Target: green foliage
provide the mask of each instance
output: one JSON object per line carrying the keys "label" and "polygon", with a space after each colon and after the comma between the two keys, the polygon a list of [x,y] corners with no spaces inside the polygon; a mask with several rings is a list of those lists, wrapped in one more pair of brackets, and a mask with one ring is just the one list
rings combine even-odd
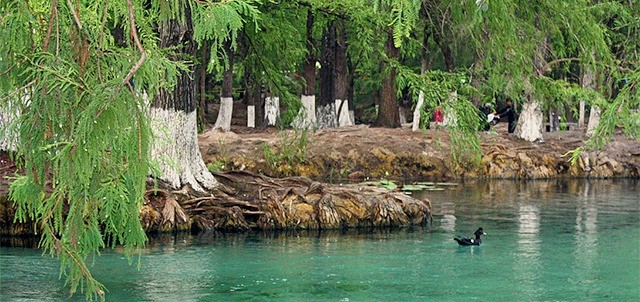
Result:
{"label": "green foliage", "polygon": [[457,96],[453,96],[446,102],[444,107],[445,115],[448,114],[455,118],[453,122],[447,125],[446,129],[450,136],[452,145],[451,152],[454,163],[458,166],[469,166],[474,167],[480,164],[482,157],[482,152],[477,132],[479,122],[477,110],[469,100],[462,94]]}
{"label": "green foliage", "polygon": [[382,179],[377,181],[367,181],[359,183],[360,185],[373,186],[377,187],[384,188],[391,191],[400,190],[405,194],[410,195],[412,191],[442,191],[445,189],[442,187],[448,187],[457,186],[457,183],[451,183],[441,182],[437,183],[431,182],[420,182],[409,184],[397,184],[397,182],[393,180]]}
{"label": "green foliage", "polygon": [[535,88],[537,98],[546,100],[543,107],[544,109],[561,108],[566,105],[571,106],[576,106],[580,100],[587,100],[593,104],[597,104],[602,103],[604,99],[602,95],[593,89],[582,87],[575,83],[571,83],[564,80],[555,80],[548,77],[537,77],[533,84]]}
{"label": "green foliage", "polygon": [[640,70],[628,76],[628,81],[627,81],[617,97],[610,103],[604,103],[602,114],[600,118],[600,122],[595,133],[587,142],[587,147],[592,148],[603,148],[613,135],[616,127],[619,126],[628,135],[640,140],[640,128],[638,128],[639,123],[640,94],[637,87],[640,86]]}
{"label": "green foliage", "polygon": [[[151,98],[161,88],[172,87],[179,69],[185,67],[184,62],[171,62],[157,46],[153,25],[160,17],[161,5],[155,2],[149,8],[144,1],[132,1],[130,8],[125,1],[95,2],[4,1],[0,7],[2,13],[0,31],[0,100],[12,102],[21,112],[15,127],[19,134],[17,160],[26,173],[12,181],[10,195],[16,206],[16,220],[33,222],[40,237],[40,248],[61,260],[61,271],[72,294],[79,290],[85,292],[87,300],[104,299],[105,287],[91,276],[87,260],[105,247],[122,246],[129,260],[136,250],[145,244],[146,236],[140,223],[139,213],[146,188],[145,181],[151,166],[149,155],[151,133],[146,114],[147,103],[141,89]],[[139,46],[134,44],[135,39],[126,34],[124,38],[115,37],[116,28],[128,33],[132,21],[141,40]]]}
{"label": "green foliage", "polygon": [[[193,11],[194,35],[194,39],[200,46],[206,41],[211,41],[211,50],[210,61],[207,68],[210,73],[214,71],[221,73],[228,66],[227,55],[224,51],[224,46],[225,42],[230,42],[234,51],[236,48],[236,43],[238,36],[238,32],[242,30],[247,21],[252,22],[256,27],[260,18],[260,13],[256,6],[260,4],[261,0],[233,0],[221,2],[209,1],[196,2],[192,6]],[[224,59],[221,63],[220,58]]]}
{"label": "green foliage", "polygon": [[443,108],[446,115],[452,118],[446,128],[450,136],[452,144],[451,151],[454,162],[458,165],[470,165],[474,166],[480,163],[482,153],[477,132],[481,122],[477,110],[469,99],[478,93],[469,83],[465,74],[461,73],[453,73],[438,71],[429,71],[421,75],[409,69],[398,64],[392,66],[398,71],[396,80],[399,92],[407,88],[415,101],[422,90],[425,98],[423,109],[425,115],[432,116],[433,110],[437,107]]}
{"label": "green foliage", "polygon": [[378,16],[381,25],[384,26],[383,31],[389,30],[393,37],[394,45],[399,48],[401,47],[405,39],[409,38],[417,22],[422,1],[420,0],[372,0],[372,7],[374,12],[381,12]]}
{"label": "green foliage", "polygon": [[267,143],[263,143],[262,146],[263,155],[265,160],[272,169],[276,170],[278,166],[285,164],[285,165],[294,166],[305,162],[306,160],[307,149],[309,144],[309,135],[307,130],[294,129],[293,131],[282,131],[278,134],[280,135],[280,140],[277,145],[272,147]]}
{"label": "green foliage", "polygon": [[215,161],[208,164],[207,167],[210,172],[220,172],[224,170],[225,168],[226,163],[223,161]]}
{"label": "green foliage", "polygon": [[258,83],[265,83],[266,91],[271,95],[280,97],[280,102],[288,108],[280,117],[280,127],[286,127],[292,122],[301,106],[299,92],[302,84],[297,77],[297,73],[306,54],[306,38],[304,29],[306,25],[306,11],[293,3],[286,2],[278,5],[278,10],[272,9],[267,3],[258,7],[262,9],[260,22],[248,24],[243,31],[241,40],[245,47],[243,60],[240,68],[243,73],[250,73],[257,76]]}
{"label": "green foliage", "polygon": [[381,186],[389,190],[395,190],[399,187],[398,186],[395,182],[390,180],[383,179],[379,181],[380,186]]}

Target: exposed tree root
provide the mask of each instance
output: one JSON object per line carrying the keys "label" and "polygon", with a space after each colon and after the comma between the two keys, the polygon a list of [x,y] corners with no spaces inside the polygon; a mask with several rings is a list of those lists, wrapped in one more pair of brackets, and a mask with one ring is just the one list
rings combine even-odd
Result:
{"label": "exposed tree root", "polygon": [[203,193],[191,190],[186,187],[178,191],[171,191],[162,187],[150,190],[142,212],[143,227],[149,232],[219,230],[238,231],[250,229],[278,230],[283,229],[332,229],[362,227],[384,227],[428,224],[431,220],[431,209],[429,200],[418,200],[398,192],[391,192],[384,189],[360,185],[336,185],[319,183],[303,177],[295,177],[276,179],[248,172],[229,172],[215,174],[216,179],[226,187],[226,192],[218,190]]}

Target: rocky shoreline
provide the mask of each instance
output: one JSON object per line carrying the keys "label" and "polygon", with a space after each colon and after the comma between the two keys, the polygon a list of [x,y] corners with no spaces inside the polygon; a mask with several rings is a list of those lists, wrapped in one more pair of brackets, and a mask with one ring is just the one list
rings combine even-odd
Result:
{"label": "rocky shoreline", "polygon": [[[601,178],[640,178],[640,142],[617,134],[604,150],[583,152],[574,165],[570,163],[568,152],[583,145],[579,132],[548,134],[544,142],[528,143],[501,132],[481,133],[483,157],[478,166],[454,165],[450,152],[448,134],[443,131],[412,132],[407,129],[383,129],[355,126],[346,128],[322,130],[309,134],[309,144],[304,146],[304,154],[287,157],[280,153],[284,144],[292,141],[293,132],[268,130],[260,132],[244,129],[223,133],[210,131],[200,136],[201,149],[208,166],[222,168],[227,172],[218,172],[214,175],[225,185],[225,189],[203,194],[185,188],[173,190],[151,181],[141,213],[142,225],[148,233],[268,230],[307,230],[397,227],[428,224],[431,220],[431,201],[414,199],[400,192],[391,191],[360,183],[368,179],[432,180],[500,179]],[[13,223],[14,210],[7,196],[9,180],[5,177],[13,175],[15,167],[6,153],[2,153],[0,171],[0,233],[4,236],[26,235],[35,233],[33,223]],[[267,160],[267,151],[280,161]],[[339,180],[340,184],[329,184],[328,180]]]}
{"label": "rocky shoreline", "polygon": [[[282,159],[275,165],[265,157],[265,147],[273,153],[282,152],[283,146],[295,135],[291,130],[286,138],[280,131],[272,134],[242,132],[246,129],[223,133],[214,131],[201,135],[201,148],[208,165],[223,167],[227,170],[244,170],[277,177],[296,175],[319,180],[349,180],[356,181],[382,178],[428,180],[493,179],[600,178],[640,178],[640,142],[620,134],[616,135],[604,150],[583,151],[575,164],[570,163],[571,156],[570,152],[584,144],[581,131],[566,131],[554,133],[546,133],[544,142],[531,143],[516,138],[500,128],[491,133],[481,133],[481,148],[483,153],[479,166],[455,164],[450,151],[450,139],[445,131],[428,130],[424,132],[413,132],[406,128],[394,129],[371,128],[364,126],[354,126],[341,129],[321,130],[309,135],[309,142],[302,160],[294,157],[290,160]],[[223,138],[214,140],[209,137]]]}

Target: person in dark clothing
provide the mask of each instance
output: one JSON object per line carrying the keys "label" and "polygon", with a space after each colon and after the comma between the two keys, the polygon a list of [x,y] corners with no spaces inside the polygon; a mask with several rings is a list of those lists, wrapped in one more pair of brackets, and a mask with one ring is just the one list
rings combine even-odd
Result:
{"label": "person in dark clothing", "polygon": [[483,107],[479,108],[480,113],[484,124],[484,131],[488,131],[490,130],[492,125],[495,125],[496,119],[494,119],[494,115],[492,109],[492,107],[490,103],[486,103]]}
{"label": "person in dark clothing", "polygon": [[508,124],[508,133],[512,133],[515,131],[516,123],[516,116],[515,112],[513,108],[513,104],[511,99],[507,98],[506,101],[506,107],[501,110],[500,112],[496,113],[497,118],[502,118],[506,117]]}

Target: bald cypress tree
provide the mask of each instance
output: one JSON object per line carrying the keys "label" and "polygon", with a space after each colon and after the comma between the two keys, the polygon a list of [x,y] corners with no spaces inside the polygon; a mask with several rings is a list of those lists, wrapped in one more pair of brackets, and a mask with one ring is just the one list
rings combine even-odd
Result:
{"label": "bald cypress tree", "polygon": [[[145,179],[152,173],[174,186],[189,184],[196,189],[215,186],[215,179],[207,172],[197,151],[194,92],[191,61],[196,47],[193,41],[198,29],[216,42],[243,25],[238,11],[250,14],[256,13],[246,0],[217,3],[198,2],[197,14],[193,12],[192,2],[184,1],[52,1],[43,6],[41,1],[0,1],[0,40],[0,100],[10,100],[15,106],[11,109],[21,113],[15,121],[17,160],[26,172],[11,183],[10,195],[16,206],[16,219],[20,222],[32,221],[41,238],[40,247],[61,260],[61,271],[65,275],[72,294],[81,288],[89,300],[104,298],[105,289],[91,274],[86,260],[103,248],[121,245],[129,256],[146,242],[139,215],[146,187]],[[212,11],[207,16],[217,17],[216,22],[207,21],[202,27],[191,26],[191,17]],[[162,121],[164,125],[152,127],[157,131],[153,136],[150,124]],[[194,161],[187,164],[182,164],[183,157]]]}

